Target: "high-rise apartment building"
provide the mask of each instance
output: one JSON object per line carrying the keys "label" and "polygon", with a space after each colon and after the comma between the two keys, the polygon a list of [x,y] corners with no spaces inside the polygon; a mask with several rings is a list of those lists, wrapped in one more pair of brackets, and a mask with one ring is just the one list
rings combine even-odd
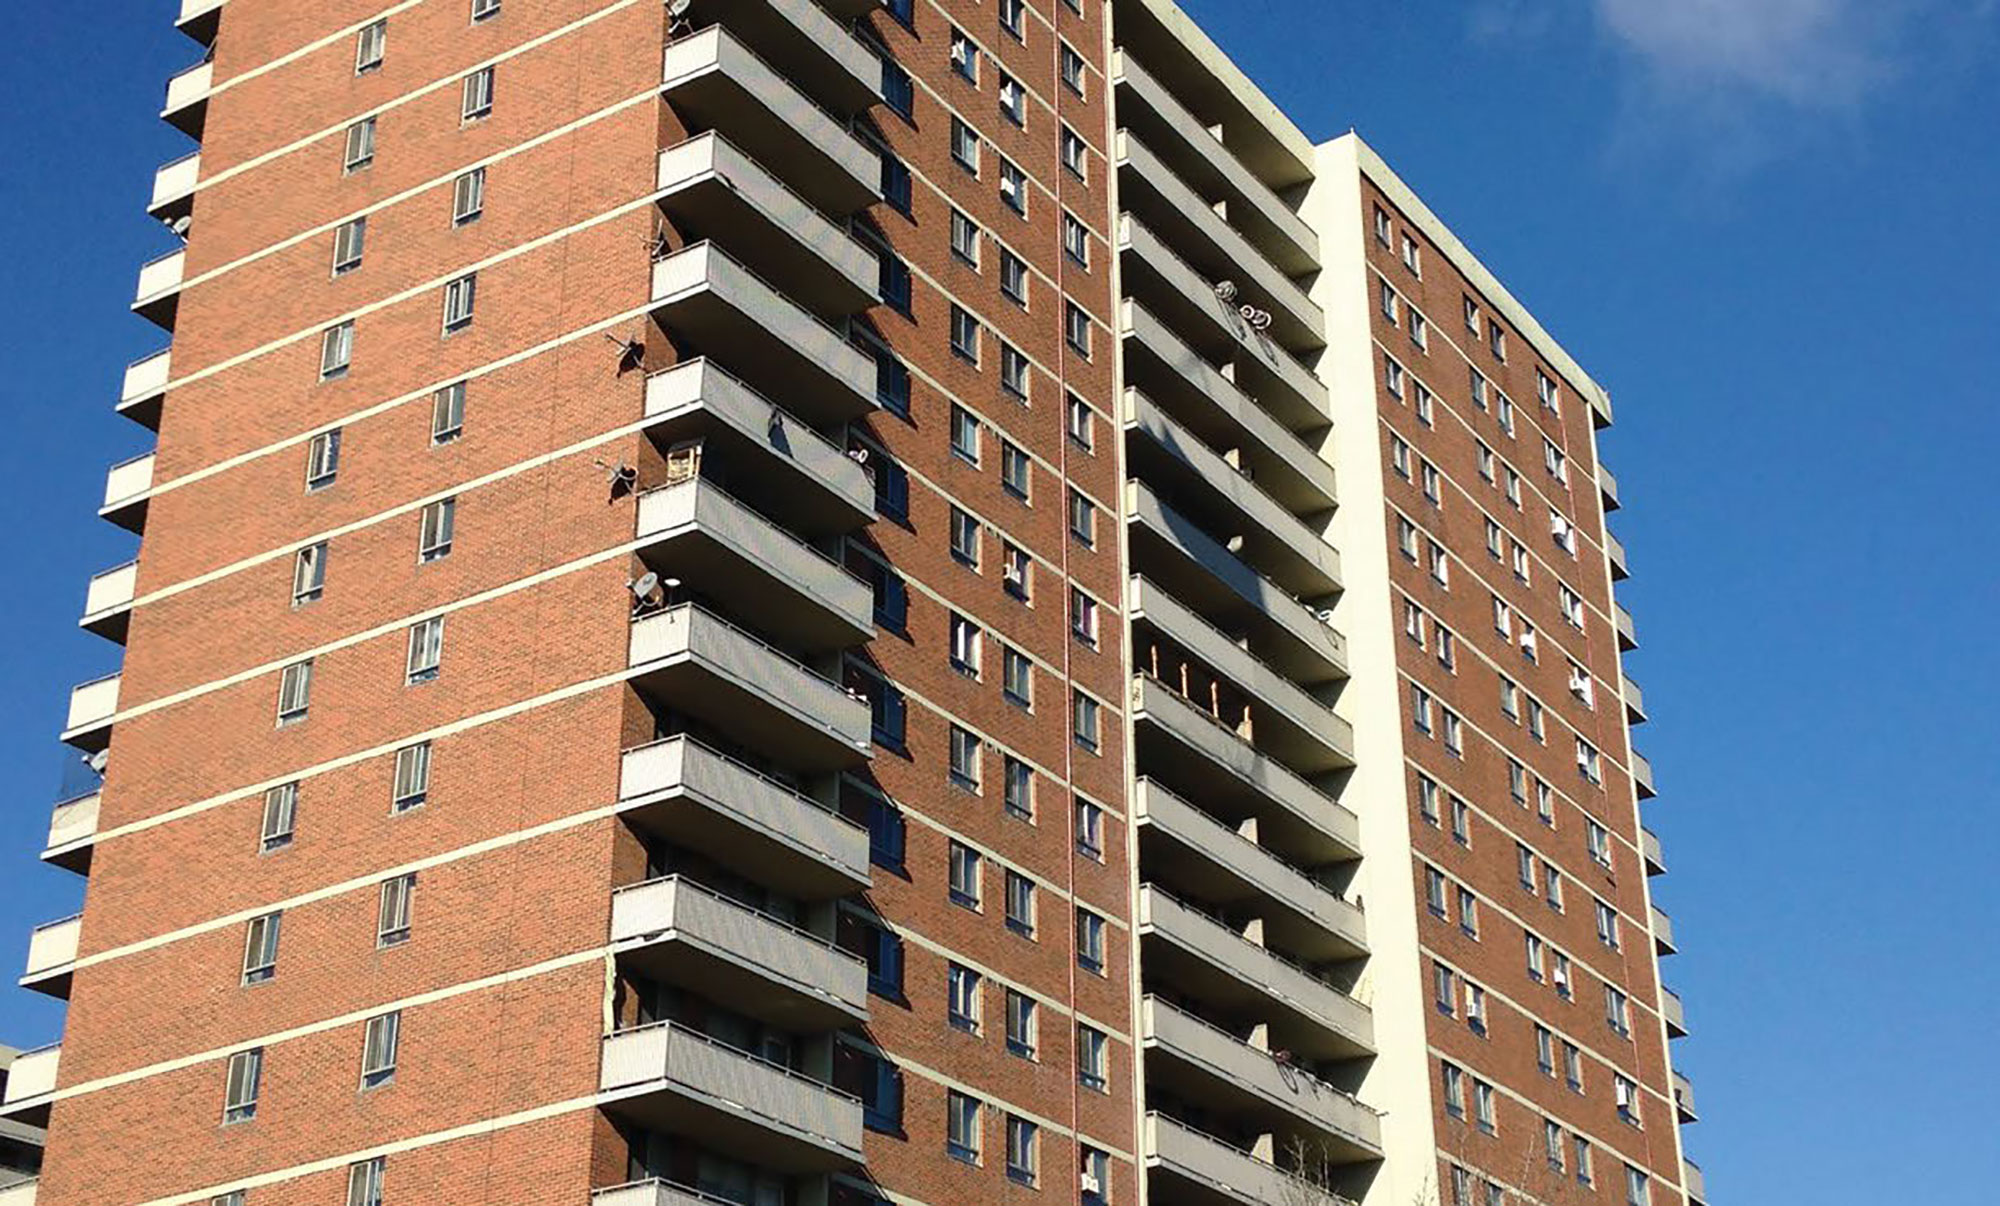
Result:
{"label": "high-rise apartment building", "polygon": [[165,116],[200,147],[158,171],[150,207],[186,244],[142,270],[135,306],[172,344],[127,369],[118,409],[158,435],[154,451],[112,469],[102,515],[141,536],[138,559],[92,580],[83,625],[126,647],[120,673],[75,689],[64,736],[104,777],[56,808],[45,859],[88,877],[84,913],[36,931],[23,984],[71,1002],[63,1041],[15,1062],[0,1114],[51,1129],[43,1176],[0,1203],[948,1206],[977,1201],[1289,1206],[1701,1203],[1678,1133],[1693,1104],[1667,1053],[1685,1023],[1657,970],[1672,933],[1647,890],[1662,856],[1638,818],[1651,774],[1628,740],[1644,710],[1620,663],[1633,631],[1611,588],[1626,564],[1603,519],[1618,497],[1595,445],[1610,399],[1358,137],[1313,144],[1167,0],[184,0],[179,25],[207,53],[168,85]]}

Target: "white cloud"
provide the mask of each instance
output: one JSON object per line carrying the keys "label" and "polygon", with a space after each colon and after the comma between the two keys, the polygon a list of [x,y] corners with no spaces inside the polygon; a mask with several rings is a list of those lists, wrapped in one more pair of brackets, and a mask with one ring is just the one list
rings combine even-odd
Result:
{"label": "white cloud", "polygon": [[1907,0],[1593,0],[1599,24],[1614,41],[1643,61],[1659,86],[1678,92],[1713,96],[1716,91],[1754,94],[1802,108],[1836,108],[1851,105],[1896,74],[1895,37],[1912,12]]}

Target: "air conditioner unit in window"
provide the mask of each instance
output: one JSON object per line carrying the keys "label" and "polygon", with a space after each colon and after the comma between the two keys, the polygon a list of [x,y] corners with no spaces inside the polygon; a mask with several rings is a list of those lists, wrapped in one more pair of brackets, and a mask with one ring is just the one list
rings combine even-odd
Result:
{"label": "air conditioner unit in window", "polygon": [[1102,1194],[1102,1188],[1098,1178],[1093,1171],[1081,1171],[1080,1176],[1080,1186],[1083,1193],[1093,1195]]}

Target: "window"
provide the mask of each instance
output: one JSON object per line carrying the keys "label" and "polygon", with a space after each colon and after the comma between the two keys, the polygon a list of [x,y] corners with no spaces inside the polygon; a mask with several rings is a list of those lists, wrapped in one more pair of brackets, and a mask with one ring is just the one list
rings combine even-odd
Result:
{"label": "window", "polygon": [[364,216],[343,223],[336,230],[334,240],[332,270],[333,276],[339,276],[359,268],[363,259],[367,220]]}
{"label": "window", "polygon": [[350,125],[345,134],[343,165],[344,172],[350,173],[364,169],[371,165],[375,154],[376,142],[376,118],[369,117]]}
{"label": "window", "polygon": [[1078,965],[1085,970],[1100,975],[1105,974],[1105,922],[1102,917],[1086,909],[1078,908],[1076,912],[1076,937]]}
{"label": "window", "polygon": [[306,472],[306,491],[313,492],[325,488],[333,484],[337,476],[339,461],[341,432],[338,428],[313,435],[308,445]]}
{"label": "window", "polygon": [[501,0],[472,0],[471,19],[474,23],[486,20],[498,15],[501,9]]}
{"label": "window", "polygon": [[1001,451],[1001,479],[1003,487],[1009,494],[1024,501],[1029,500],[1031,488],[1032,462],[1025,451],[1010,442],[1003,441]]}
{"label": "window", "polygon": [[950,37],[950,59],[953,72],[977,86],[980,54],[968,36],[961,30],[953,28]]}
{"label": "window", "polygon": [[955,1028],[976,1035],[980,1028],[981,977],[977,972],[956,963],[948,965],[948,1023]]}
{"label": "window", "polygon": [[1384,279],[1380,284],[1380,309],[1385,320],[1392,326],[1399,325],[1401,304],[1400,297],[1393,285]]}
{"label": "window", "polygon": [[1033,684],[1033,664],[1025,654],[1011,647],[1003,647],[1003,694],[1008,701],[1024,708],[1032,708]]}
{"label": "window", "polygon": [[1109,1154],[1101,1150],[1084,1145],[1080,1149],[1080,1183],[1082,1198],[1082,1206],[1106,1206],[1109,1202]]}
{"label": "window", "polygon": [[1447,1062],[1441,1064],[1442,1082],[1446,1112],[1452,1117],[1462,1120],[1465,1116],[1465,1098],[1464,1075],[1461,1069]]}
{"label": "window", "polygon": [[1545,440],[1545,467],[1550,476],[1563,485],[1568,485],[1568,464],[1566,456],[1553,442]]}
{"label": "window", "polygon": [[1093,414],[1088,404],[1075,394],[1068,394],[1066,401],[1066,428],[1070,439],[1087,452],[1093,447],[1094,431]]}
{"label": "window", "polygon": [[298,796],[298,782],[291,782],[267,789],[264,796],[259,843],[260,851],[267,853],[290,845],[294,838]]}
{"label": "window", "polygon": [[453,194],[452,223],[454,227],[467,225],[479,219],[483,213],[483,203],[486,175],[486,168],[480,167],[463,174],[454,181]]}
{"label": "window", "polygon": [[1026,174],[1016,165],[1003,157],[1000,161],[1000,196],[1003,203],[1018,215],[1026,218],[1028,205],[1028,182]]}
{"label": "window", "polygon": [[1581,1184],[1590,1185],[1593,1179],[1592,1162],[1592,1149],[1589,1141],[1580,1135],[1572,1135],[1576,1169],[1576,1179]]}
{"label": "window", "polygon": [[1097,648],[1099,639],[1099,607],[1098,602],[1073,585],[1071,593],[1071,629],[1073,636],[1089,647]]}
{"label": "window", "polygon": [[903,1088],[900,1070],[887,1060],[877,1055],[842,1047],[835,1052],[852,1051],[858,1058],[862,1070],[859,1096],[862,1100],[864,1126],[871,1130],[893,1134],[901,1134],[903,1117]]}
{"label": "window", "polygon": [[907,367],[885,348],[879,347],[875,350],[877,401],[887,410],[906,419],[910,416],[910,375]]}
{"label": "window", "polygon": [[1545,408],[1558,415],[1560,411],[1559,386],[1541,368],[1537,367],[1535,373],[1538,400]]}
{"label": "window", "polygon": [[1421,250],[1413,238],[1406,233],[1403,237],[1401,255],[1404,266],[1420,277],[1421,273]]}
{"label": "window", "polygon": [[1612,868],[1612,851],[1609,832],[1606,828],[1594,820],[1586,818],[1585,825],[1587,850],[1593,860],[1608,870]]}
{"label": "window", "polygon": [[[907,217],[911,215],[913,206],[913,179],[907,164],[884,152],[881,157],[880,186],[885,202]],[[894,65],[885,62],[885,73]],[[903,116],[909,116],[906,109]]]}
{"label": "window", "polygon": [[1065,251],[1069,258],[1083,268],[1088,269],[1089,263],[1089,232],[1083,223],[1072,215],[1066,212],[1063,221],[1063,243]]}
{"label": "window", "polygon": [[1020,873],[1008,870],[1005,879],[1005,924],[1008,929],[1024,937],[1033,938],[1035,933],[1036,903],[1033,882]]}
{"label": "window", "polygon": [[1455,1016],[1458,996],[1456,984],[1457,978],[1452,969],[1440,963],[1434,963],[1434,997],[1435,1007],[1441,1015],[1448,1017]]}
{"label": "window", "polygon": [[999,72],[997,94],[999,111],[1006,120],[1018,127],[1025,126],[1025,93],[1020,84],[1005,72]]}
{"label": "window", "polygon": [[296,607],[319,599],[323,594],[325,584],[328,547],[327,542],[320,542],[299,550],[295,556],[294,577],[292,588],[292,605]]}
{"label": "window", "polygon": [[1625,992],[1608,984],[1605,987],[1605,1010],[1607,1025],[1614,1033],[1626,1038],[1630,1038],[1630,1007],[1629,998]]}
{"label": "window", "polygon": [[913,114],[915,91],[913,82],[907,71],[887,56],[883,56],[880,90],[884,103],[905,120],[910,120]]}
{"label": "window", "polygon": [[1469,806],[1466,801],[1454,795],[1450,800],[1452,821],[1451,830],[1454,841],[1461,846],[1470,846],[1469,819]]}
{"label": "window", "polygon": [[1432,698],[1429,692],[1419,685],[1411,684],[1411,708],[1414,729],[1428,736],[1433,732],[1432,705]]}
{"label": "window", "polygon": [[1466,295],[1463,299],[1463,316],[1466,329],[1476,335],[1480,333],[1480,313],[1477,303]]}
{"label": "window", "polygon": [[1079,1023],[1077,1027],[1077,1068],[1078,1082],[1082,1087],[1098,1092],[1108,1092],[1108,1041],[1105,1033],[1087,1024]]}
{"label": "window", "polygon": [[1023,39],[1023,18],[1025,7],[1024,0],[1001,0],[999,10],[999,21],[1001,28],[1018,40]]}
{"label": "window", "polygon": [[1561,1128],[1559,1124],[1553,1120],[1545,1119],[1543,1125],[1545,1159],[1550,1170],[1560,1174],[1564,1172],[1564,1154]]}
{"label": "window", "polygon": [[912,294],[911,273],[907,263],[884,248],[878,249],[878,296],[883,303],[907,317],[912,313]]}
{"label": "window", "polygon": [[1614,1074],[1614,1096],[1618,1115],[1622,1121],[1635,1126],[1640,1125],[1638,1087],[1633,1081],[1621,1074]]}
{"label": "window", "polygon": [[323,381],[345,376],[351,366],[356,325],[350,320],[327,329],[322,335],[322,348],[319,378]]}
{"label": "window", "polygon": [[1087,360],[1091,357],[1091,321],[1088,313],[1075,303],[1065,299],[1065,338],[1069,347]]}
{"label": "window", "polygon": [[1417,559],[1417,533],[1414,525],[1405,518],[1399,516],[1397,522],[1397,541],[1399,550],[1404,557],[1413,562]]}
{"label": "window", "polygon": [[947,1111],[947,1132],[946,1151],[951,1157],[975,1165],[979,1162],[981,1139],[980,1103],[973,1097],[952,1089],[948,1092]]}
{"label": "window", "polygon": [[1025,602],[1031,600],[1033,562],[1027,551],[1011,543],[1005,543],[1003,553],[1003,588],[1007,594],[1016,599]]}
{"label": "window", "polygon": [[1482,442],[1477,443],[1477,456],[1478,470],[1482,479],[1491,485],[1495,480],[1495,456],[1491,448]]}
{"label": "window", "polygon": [[[868,821],[871,863],[893,871],[903,871],[905,864],[906,824],[899,810],[884,800],[870,800]],[[895,982],[900,991],[900,971]]]}
{"label": "window", "polygon": [[1511,607],[1497,596],[1492,596],[1493,625],[1496,631],[1504,637],[1511,639],[1513,628],[1513,613]]}
{"label": "window", "polygon": [[1086,179],[1087,163],[1086,147],[1083,140],[1075,131],[1065,124],[1061,132],[1061,154],[1064,167],[1080,180]]}
{"label": "window", "polygon": [[431,769],[431,742],[424,741],[400,749],[396,752],[392,796],[392,813],[404,813],[426,803]]}
{"label": "window", "polygon": [[1373,208],[1373,228],[1376,239],[1385,247],[1391,245],[1392,230],[1391,221],[1386,211],[1379,205]]}
{"label": "window", "polygon": [[1529,695],[1527,702],[1528,732],[1538,742],[1545,742],[1546,724],[1546,713],[1543,703]]}
{"label": "window", "polygon": [[1580,775],[1594,785],[1601,785],[1602,781],[1601,756],[1598,750],[1591,744],[1579,736],[1576,740],[1576,759]]}
{"label": "window", "polygon": [[1412,308],[1410,312],[1409,334],[1411,342],[1421,350],[1427,351],[1428,345],[1428,322],[1420,312]]}
{"label": "window", "polygon": [[1527,803],[1527,775],[1525,767],[1515,759],[1509,758],[1508,763],[1510,796],[1516,804],[1525,807]]}
{"label": "window", "polygon": [[384,1189],[385,1157],[377,1157],[349,1165],[348,1188],[346,1206],[382,1206]]}
{"label": "window", "polygon": [[1476,1034],[1483,1037],[1488,1033],[1486,998],[1485,989],[1466,981],[1465,988],[1466,1016],[1468,1027]]}
{"label": "window", "polygon": [[980,228],[960,210],[953,208],[950,216],[951,250],[955,256],[976,270],[979,266],[980,252]]}
{"label": "window", "polygon": [[980,168],[980,142],[976,133],[960,119],[953,117],[950,129],[951,153],[954,160],[969,173],[977,178]]}
{"label": "window", "polygon": [[1033,774],[1028,764],[1009,755],[1003,763],[1003,809],[1009,816],[1032,823],[1034,819],[1033,786]]}
{"label": "window", "polygon": [[1463,757],[1463,728],[1461,718],[1451,709],[1440,707],[1440,715],[1442,734],[1442,741],[1446,751],[1456,757]]}
{"label": "window", "polygon": [[1426,867],[1426,904],[1431,913],[1441,919],[1446,916],[1446,879],[1442,872],[1435,868]]}
{"label": "window", "polygon": [[[1504,393],[1496,390],[1495,414],[1500,426],[1511,437],[1515,432],[1514,406],[1510,398]],[[1513,487],[1518,490],[1517,478]],[[1510,497],[1515,497],[1518,506],[1518,498],[1510,493]]]}
{"label": "window", "polygon": [[1406,373],[1402,365],[1393,359],[1385,358],[1384,379],[1385,387],[1390,396],[1400,401],[1404,398]]}
{"label": "window", "polygon": [[1468,1170],[1454,1166],[1451,1171],[1452,1181],[1452,1206],[1474,1206],[1472,1199],[1472,1175]]}
{"label": "window", "polygon": [[953,506],[950,513],[949,528],[950,551],[954,559],[974,570],[979,570],[981,536],[980,525],[973,516]]}
{"label": "window", "polygon": [[357,36],[355,63],[355,73],[359,75],[373,71],[381,67],[386,52],[387,20],[378,20],[360,29]]}
{"label": "window", "polygon": [[1006,990],[1006,1046],[1008,1053],[1032,1060],[1036,1057],[1038,1024],[1036,1002],[1024,993],[1011,988]]}
{"label": "window", "polygon": [[[1009,1115],[1007,1121],[1006,1173],[1010,1180],[1031,1188],[1037,1183],[1038,1152],[1038,1129],[1035,1124],[1017,1116]],[[1022,0],[1012,0],[1017,10]]]}
{"label": "window", "polygon": [[1489,324],[1489,347],[1494,357],[1504,364],[1507,358],[1506,345],[1506,334],[1503,328],[1496,322]]}
{"label": "window", "polygon": [[1538,662],[1538,636],[1533,624],[1523,619],[1519,636],[1519,646],[1524,657],[1531,663]]}
{"label": "window", "polygon": [[1479,935],[1478,897],[1470,890],[1463,885],[1457,885],[1457,908],[1460,930],[1468,936],[1476,940]]}
{"label": "window", "polygon": [[1562,611],[1565,619],[1571,626],[1581,631],[1585,626],[1583,600],[1572,590],[1565,585],[1560,590]]}
{"label": "window", "polygon": [[949,777],[954,786],[978,794],[981,789],[981,751],[982,743],[978,737],[963,728],[952,725],[949,742]]}
{"label": "window", "polygon": [[428,504],[423,510],[420,523],[419,563],[427,563],[441,559],[450,554],[455,524],[455,499],[444,499]]}
{"label": "window", "polygon": [[378,947],[396,946],[409,940],[411,929],[411,916],[416,875],[409,873],[384,881],[380,888],[377,941]]}
{"label": "window", "polygon": [[246,1206],[246,1190],[234,1190],[212,1197],[209,1201],[209,1206]]}
{"label": "window", "polygon": [[477,273],[470,273],[448,283],[445,289],[443,313],[443,332],[447,335],[468,327],[473,321],[476,299]]}
{"label": "window", "polygon": [[1414,601],[1404,599],[1404,629],[1406,637],[1421,649],[1428,647],[1427,633],[1428,629],[1428,616]]}
{"label": "window", "polygon": [[980,422],[976,417],[962,407],[954,405],[951,411],[950,440],[951,450],[956,456],[976,467],[980,461]]}
{"label": "window", "polygon": [[363,1089],[377,1087],[394,1079],[400,1035],[400,1011],[393,1011],[369,1019],[365,1025],[361,1083]]}
{"label": "window", "polygon": [[1420,478],[1422,492],[1426,500],[1434,506],[1441,505],[1441,476],[1436,466],[1428,460],[1422,460],[1420,467]]}
{"label": "window", "polygon": [[1551,980],[1560,998],[1567,1001],[1574,999],[1574,989],[1571,968],[1571,962],[1568,956],[1560,951],[1553,951]]}
{"label": "window", "polygon": [[308,659],[287,666],[282,670],[277,713],[277,724],[281,727],[305,720],[309,709],[312,661]]}
{"label": "window", "polygon": [[1440,587],[1449,588],[1449,559],[1443,544],[1431,539],[1427,544],[1427,563],[1430,576]]}
{"label": "window", "polygon": [[[1544,863],[1544,896],[1550,908],[1557,913],[1564,912],[1563,891],[1563,881],[1560,871],[1552,865]],[[1566,960],[1559,960],[1559,965],[1566,965]]]}
{"label": "window", "polygon": [[1077,851],[1094,860],[1103,861],[1103,811],[1098,805],[1078,798],[1074,803],[1074,819]]}
{"label": "window", "polygon": [[1097,506],[1076,489],[1071,488],[1069,495],[1068,517],[1070,534],[1084,548],[1094,548],[1096,539]]}
{"label": "window", "polygon": [[406,682],[411,684],[433,680],[439,676],[444,625],[444,616],[434,616],[419,622],[410,628],[407,651]]}
{"label": "window", "polygon": [[1079,97],[1084,96],[1085,82],[1085,62],[1081,55],[1066,42],[1060,45],[1059,59],[1060,77],[1063,84]]}
{"label": "window", "polygon": [[965,908],[976,910],[980,908],[982,870],[982,859],[980,853],[955,840],[950,843],[948,854],[949,880],[949,898],[953,903]]}
{"label": "window", "polygon": [[1554,1076],[1554,1042],[1552,1032],[1546,1027],[1538,1023],[1534,1026],[1538,1068],[1545,1076]]}
{"label": "window", "polygon": [[1396,475],[1407,481],[1411,478],[1411,450],[1408,444],[1399,437],[1391,435],[1391,460],[1392,468]]}
{"label": "window", "polygon": [[468,122],[483,118],[491,113],[494,101],[495,71],[494,67],[485,67],[466,77],[462,86],[462,120]]}
{"label": "window", "polygon": [[973,316],[955,304],[951,309],[950,344],[952,351],[962,359],[975,366],[980,362],[980,325]]}
{"label": "window", "polygon": [[1471,400],[1476,409],[1484,412],[1488,406],[1488,381],[1478,369],[1474,367],[1469,369],[1469,383]]}
{"label": "window", "polygon": [[1625,1167],[1626,1178],[1627,1206],[1650,1206],[1650,1188],[1648,1175],[1629,1165]]}
{"label": "window", "polygon": [[1534,871],[1535,862],[1533,852],[1525,843],[1516,842],[1517,864],[1517,876],[1520,887],[1532,895],[1537,889]]}
{"label": "window", "polygon": [[1429,429],[1435,426],[1434,395],[1430,389],[1420,382],[1414,384],[1414,412],[1419,422]]}
{"label": "window", "polygon": [[1494,1134],[1497,1129],[1497,1120],[1494,1087],[1485,1081],[1474,1080],[1474,1091],[1475,1120],[1479,1130],[1487,1134]]}
{"label": "window", "polygon": [[1504,676],[1498,678],[1500,709],[1503,715],[1518,724],[1520,711],[1519,706],[1520,692],[1516,682]]}
{"label": "window", "polygon": [[431,444],[435,446],[455,441],[462,435],[467,386],[465,382],[458,382],[440,389],[434,394],[431,430]]}
{"label": "window", "polygon": [[1002,342],[1000,346],[1000,381],[1003,391],[1012,398],[1024,404],[1028,401],[1030,385],[1029,362],[1026,356],[1010,344]]}
{"label": "window", "polygon": [[274,912],[250,920],[246,926],[246,937],[242,981],[246,985],[268,981],[274,977],[278,951],[282,913]]}
{"label": "window", "polygon": [[1435,827],[1440,824],[1440,811],[1439,804],[1440,790],[1437,784],[1427,776],[1418,775],[1418,794],[1420,815],[1425,822]]}
{"label": "window", "polygon": [[1024,308],[1028,306],[1028,276],[1026,264],[1021,258],[1003,247],[1000,252],[1000,288],[1003,295],[1016,304]]}
{"label": "window", "polygon": [[228,1124],[249,1121],[255,1117],[260,1087],[263,1056],[262,1048],[255,1048],[234,1053],[228,1059],[226,1074],[225,1103],[222,1122]]}
{"label": "window", "polygon": [[1528,977],[1533,983],[1543,983],[1545,976],[1546,946],[1542,939],[1533,933],[1525,933],[1524,938],[1524,950]]}

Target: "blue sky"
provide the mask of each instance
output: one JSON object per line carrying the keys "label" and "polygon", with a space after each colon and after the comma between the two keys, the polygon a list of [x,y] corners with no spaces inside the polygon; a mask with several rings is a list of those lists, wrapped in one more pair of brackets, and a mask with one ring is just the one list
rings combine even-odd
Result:
{"label": "blue sky", "polygon": [[[1655,720],[1638,732],[1663,787],[1647,818],[1664,839],[1672,874],[1653,885],[1682,942],[1666,973],[1688,1000],[1694,1036],[1677,1044],[1706,1119],[1687,1133],[1715,1201],[1846,1204],[1991,1200],[2000,1158],[1987,1126],[1994,1076],[1996,789],[1994,482],[2000,202],[2000,9],[1993,0],[1370,0],[1187,0],[1190,10],[1315,138],[1357,127],[1614,394],[1620,420],[1603,441],[1627,505],[1613,520],[1637,575],[1621,589],[1644,642],[1629,664]],[[31,925],[75,910],[81,882],[35,862],[63,760],[55,739],[69,685],[114,669],[118,650],[74,627],[88,574],[131,557],[131,538],[92,517],[106,465],[144,449],[147,434],[111,413],[122,365],[164,341],[125,309],[138,265],[171,243],[142,213],[153,167],[188,148],[155,114],[166,76],[197,56],[172,30],[169,0],[117,0],[86,22],[67,5],[20,5],[0,46],[0,100],[15,120],[0,165],[0,402],[7,419],[0,464],[0,621],[13,643],[0,660],[0,754],[13,820],[0,834],[0,969],[18,969]],[[0,990],[0,1040],[33,1046],[57,1036],[60,1009],[34,994]]]}

